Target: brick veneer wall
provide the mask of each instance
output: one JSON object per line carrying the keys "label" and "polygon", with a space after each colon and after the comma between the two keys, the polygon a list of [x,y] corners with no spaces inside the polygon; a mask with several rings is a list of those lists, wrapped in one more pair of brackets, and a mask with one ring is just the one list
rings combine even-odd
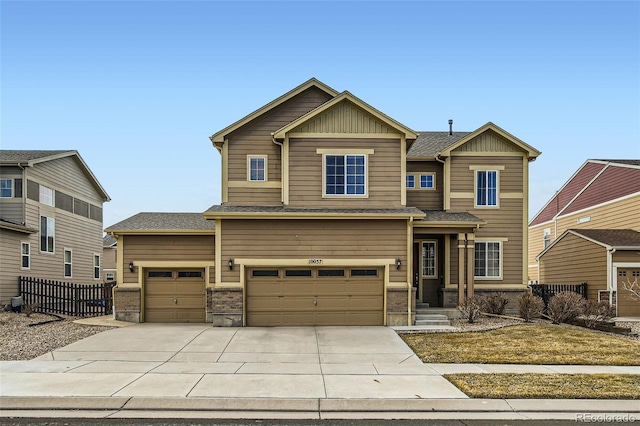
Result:
{"label": "brick veneer wall", "polygon": [[[395,287],[387,288],[387,326],[407,326],[407,307],[408,297],[407,288]],[[416,288],[412,288],[411,306],[412,318],[412,323],[414,322],[415,316],[415,306],[416,302],[415,297]]]}
{"label": "brick veneer wall", "polygon": [[140,323],[141,301],[141,293],[139,288],[115,287],[113,290],[115,319],[121,321]]}
{"label": "brick veneer wall", "polygon": [[238,327],[243,325],[243,288],[207,288],[207,322],[211,322],[215,326],[223,326]]}

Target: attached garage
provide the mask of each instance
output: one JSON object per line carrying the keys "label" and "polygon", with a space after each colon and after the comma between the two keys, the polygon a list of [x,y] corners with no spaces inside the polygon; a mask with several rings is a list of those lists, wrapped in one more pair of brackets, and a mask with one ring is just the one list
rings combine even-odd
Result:
{"label": "attached garage", "polygon": [[383,325],[384,309],[384,283],[383,268],[248,268],[246,275],[246,313],[248,326],[297,326],[320,325]]}
{"label": "attached garage", "polygon": [[144,293],[144,322],[167,323],[205,323],[206,313],[205,269],[183,269],[155,268],[145,270]]}

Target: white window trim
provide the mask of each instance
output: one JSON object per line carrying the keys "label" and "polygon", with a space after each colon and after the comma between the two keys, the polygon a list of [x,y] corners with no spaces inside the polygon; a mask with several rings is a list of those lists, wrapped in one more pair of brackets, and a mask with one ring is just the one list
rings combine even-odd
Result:
{"label": "white window trim", "polygon": [[[405,179],[405,183],[406,189],[416,189],[415,175],[413,174],[407,174]],[[413,186],[409,186],[409,182],[408,178],[411,178],[409,177],[413,178],[412,185]]]}
{"label": "white window trim", "polygon": [[475,244],[481,243],[485,244],[485,248],[487,243],[497,243],[499,246],[499,254],[500,258],[499,267],[499,276],[479,276],[475,275],[475,263],[474,266],[474,280],[502,280],[503,278],[504,257],[503,250],[503,243],[504,239],[484,239],[480,240],[476,239],[474,243],[474,262],[475,260]]}
{"label": "white window trim", "polygon": [[[334,152],[322,152],[322,198],[357,199],[368,198],[369,194],[368,187],[369,183],[368,164],[369,164],[368,157],[368,152],[358,152],[358,149],[348,153],[345,150],[337,150]],[[326,194],[326,159],[327,155],[332,156],[341,156],[345,157],[345,169],[346,167],[346,156],[362,156],[364,159],[364,194]]]}
{"label": "white window trim", "polygon": [[[436,279],[438,276],[438,261],[437,240],[425,240],[421,242],[420,246],[421,250],[420,255],[421,262],[420,269],[421,269],[420,273],[423,278],[432,279]],[[424,275],[424,255],[423,257],[425,243],[432,243],[434,246],[434,275]]]}
{"label": "white window trim", "polygon": [[[473,195],[474,203],[474,208],[481,209],[496,209],[500,207],[500,172],[499,168],[473,168],[474,178],[474,191]],[[478,183],[478,172],[496,172],[496,205],[477,205]]]}
{"label": "white window trim", "polygon": [[[39,186],[39,202],[46,205],[53,207],[55,207],[55,190],[41,184]],[[47,199],[49,195],[47,191],[51,191],[50,192],[51,199],[50,204]]]}
{"label": "white window trim", "polygon": [[[55,218],[49,216],[41,215],[40,218],[39,235],[39,239],[38,244],[40,254],[41,253],[51,254],[55,254]],[[48,250],[48,245],[49,227],[49,219],[51,220],[53,230],[51,231],[52,237],[52,246],[53,244],[52,251],[46,250],[42,250],[41,238],[42,240],[42,219],[43,217],[47,219],[47,248]]]}
{"label": "white window trim", "polygon": [[[105,272],[105,281],[115,281],[115,272]],[[109,277],[111,274],[111,280]]]}
{"label": "white window trim", "polygon": [[10,198],[14,198],[15,196],[15,189],[14,184],[15,186],[15,180],[12,178],[1,178],[0,181],[8,181],[10,182],[8,190],[9,189],[10,189],[11,193],[9,197],[3,196],[1,194],[1,190],[0,193],[0,198],[8,199]]}
{"label": "white window trim", "polygon": [[[63,274],[64,278],[73,278],[73,250],[68,248],[64,248],[63,253]],[[66,261],[66,257],[67,251],[70,255],[70,261],[68,262]],[[69,270],[70,274],[68,276],[66,273],[66,266],[68,265],[70,266]]]}
{"label": "white window trim", "polygon": [[[268,155],[247,155],[247,182],[268,182]],[[260,180],[256,179],[255,181],[251,179],[251,159],[262,159],[264,162],[264,179]]]}
{"label": "white window trim", "polygon": [[[97,253],[93,253],[92,261],[93,273],[94,280],[100,280],[102,271],[101,264],[101,255]],[[98,259],[98,265],[95,264],[96,256]],[[98,268],[97,270],[96,272],[96,268]]]}
{"label": "white window trim", "polygon": [[[30,242],[21,242],[20,249],[20,269],[23,270],[30,270],[31,262],[31,251]],[[26,267],[23,266],[23,259],[25,256],[28,260],[28,266]],[[26,247],[24,246],[28,247],[27,251],[29,252],[27,254],[23,253],[23,247]]]}
{"label": "white window trim", "polygon": [[[419,183],[418,185],[419,189],[426,190],[435,190],[436,188],[436,184],[435,173],[421,173],[419,176]],[[426,186],[422,187],[422,176],[431,176],[432,178],[432,186],[430,187]]]}

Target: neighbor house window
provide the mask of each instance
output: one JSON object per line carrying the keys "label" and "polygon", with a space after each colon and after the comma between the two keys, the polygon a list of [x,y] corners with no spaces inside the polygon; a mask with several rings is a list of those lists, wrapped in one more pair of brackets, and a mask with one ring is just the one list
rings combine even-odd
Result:
{"label": "neighbor house window", "polygon": [[0,179],[0,198],[11,198],[14,196],[13,191],[13,179]]}
{"label": "neighbor house window", "polygon": [[101,275],[100,270],[100,255],[94,253],[93,258],[93,268],[94,272],[93,273],[94,279],[100,279]]}
{"label": "neighbor house window", "polygon": [[411,189],[415,188],[415,176],[413,175],[407,175],[406,178],[406,188]]}
{"label": "neighbor house window", "polygon": [[64,253],[64,277],[72,277],[72,251],[70,250],[66,250],[65,248]]}
{"label": "neighbor house window", "polygon": [[547,228],[543,230],[543,248],[545,249],[550,245],[551,241],[551,229],[549,228]]}
{"label": "neighbor house window", "polygon": [[434,187],[434,175],[432,174],[422,174],[424,175],[420,175],[420,188],[423,189],[433,189]]}
{"label": "neighbor house window", "polygon": [[42,203],[50,206],[54,206],[54,195],[53,190],[49,188],[42,185],[40,185],[39,188],[39,201]]}
{"label": "neighbor house window", "polygon": [[21,242],[21,269],[30,269],[30,243],[25,242]]}
{"label": "neighbor house window", "polygon": [[254,181],[261,182],[267,180],[266,175],[267,164],[266,160],[266,156],[258,156],[260,157],[253,156],[249,156],[247,162],[248,160],[248,181]]}
{"label": "neighbor house window", "polygon": [[476,206],[498,206],[498,172],[495,170],[476,170]]}
{"label": "neighbor house window", "polygon": [[426,241],[422,243],[422,277],[431,277],[435,278],[437,273],[436,266],[436,241]]}
{"label": "neighbor house window", "polygon": [[55,219],[50,217],[40,216],[40,251],[54,253],[55,228]]}
{"label": "neighbor house window", "polygon": [[501,242],[475,242],[475,255],[474,276],[482,278],[501,278]]}
{"label": "neighbor house window", "polygon": [[114,281],[115,279],[115,273],[111,272],[107,272],[106,275],[106,281]]}
{"label": "neighbor house window", "polygon": [[366,195],[366,172],[365,168],[366,162],[366,156],[359,154],[357,155],[326,155],[325,160],[325,195],[348,195],[361,196]]}

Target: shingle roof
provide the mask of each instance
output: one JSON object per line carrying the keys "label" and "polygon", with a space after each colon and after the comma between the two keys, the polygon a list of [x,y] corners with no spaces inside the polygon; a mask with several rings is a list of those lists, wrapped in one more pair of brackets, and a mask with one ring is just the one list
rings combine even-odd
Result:
{"label": "shingle roof", "polygon": [[599,242],[610,247],[636,247],[640,248],[640,232],[630,229],[571,229],[570,231],[574,233]]}
{"label": "shingle roof", "polygon": [[197,231],[201,230],[206,231],[210,231],[215,230],[215,222],[205,219],[202,213],[176,213],[154,212],[142,212],[115,224],[107,228],[106,232],[129,231],[152,231],[156,230],[161,231]]}
{"label": "shingle roof", "polygon": [[447,132],[424,131],[419,133],[418,137],[411,146],[407,153],[407,157],[434,157],[439,152],[463,138],[472,132],[455,132],[451,135]]}
{"label": "shingle roof", "polygon": [[219,205],[214,205],[208,209],[205,213],[247,213],[294,214],[298,213],[311,215],[316,214],[320,215],[336,213],[343,214],[375,214],[386,215],[390,214],[411,215],[417,215],[422,216],[424,212],[414,207],[392,208],[302,208],[279,206],[241,206]]}
{"label": "shingle roof", "polygon": [[44,158],[60,154],[67,153],[75,153],[75,150],[0,150],[0,162],[5,163],[17,163],[26,162],[37,159]]}
{"label": "shingle roof", "polygon": [[460,222],[484,224],[486,223],[486,221],[470,213],[466,212],[437,211],[432,211],[428,210],[423,212],[426,214],[425,218],[418,222]]}
{"label": "shingle roof", "polygon": [[103,238],[103,247],[108,248],[115,246],[117,243],[117,241],[113,236],[109,235],[105,235]]}

